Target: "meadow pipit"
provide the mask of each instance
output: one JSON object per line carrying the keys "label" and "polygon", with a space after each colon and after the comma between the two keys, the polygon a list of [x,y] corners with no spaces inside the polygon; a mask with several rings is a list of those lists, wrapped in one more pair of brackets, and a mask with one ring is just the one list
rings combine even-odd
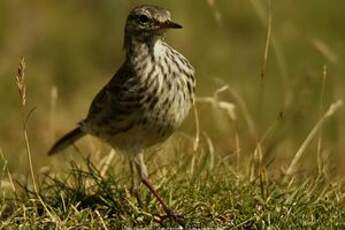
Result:
{"label": "meadow pipit", "polygon": [[95,97],[90,107],[87,117],[79,123],[79,126],[58,140],[49,152],[49,156],[59,152],[86,134],[91,134],[110,144],[114,148],[120,150],[129,156],[131,168],[136,168],[141,180],[157,198],[167,213],[171,215],[171,212],[148,180],[148,175],[143,156],[144,150],[152,146],[163,142],[179,127],[188,114],[194,102],[195,83],[194,69],[186,58],[163,41],[163,36],[168,29],[179,29],[183,27],[172,21],[168,10],[155,6],[144,5],[135,8],[130,12],[125,26],[124,47],[126,54],[125,61],[114,76]]}

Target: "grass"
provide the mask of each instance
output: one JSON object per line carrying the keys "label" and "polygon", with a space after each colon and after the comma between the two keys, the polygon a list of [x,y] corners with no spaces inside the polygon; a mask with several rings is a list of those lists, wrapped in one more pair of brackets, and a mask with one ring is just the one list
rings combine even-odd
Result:
{"label": "grass", "polygon": [[[329,20],[307,17],[313,12],[301,2],[295,10],[301,10],[303,17],[294,12],[288,20],[284,18],[285,11],[269,0],[265,8],[262,0],[243,3],[209,0],[204,2],[185,3],[192,16],[185,17],[187,22],[192,17],[196,21],[186,26],[188,35],[182,45],[198,68],[198,83],[201,88],[194,113],[196,125],[189,121],[187,131],[179,133],[156,153],[146,155],[151,179],[163,198],[174,211],[183,217],[182,225],[165,216],[162,207],[143,185],[140,189],[141,203],[129,192],[130,181],[128,163],[123,156],[116,154],[88,139],[78,144],[78,148],[66,150],[72,154],[50,158],[49,163],[43,160],[45,145],[55,139],[56,129],[64,130],[73,115],[71,108],[78,107],[71,99],[75,97],[79,104],[87,91],[94,92],[90,86],[99,75],[107,75],[91,68],[98,63],[103,63],[98,68],[115,65],[108,52],[110,44],[117,43],[112,40],[101,40],[108,36],[98,32],[112,30],[113,24],[107,23],[113,12],[105,10],[101,4],[98,8],[90,7],[98,16],[79,15],[79,20],[71,20],[79,11],[79,5],[68,5],[67,8],[75,7],[78,11],[67,11],[67,21],[58,20],[59,10],[65,12],[64,4],[54,3],[36,12],[50,12],[40,17],[50,18],[52,27],[59,25],[74,35],[70,44],[65,37],[53,34],[46,38],[49,52],[56,56],[55,64],[50,63],[45,45],[30,47],[38,52],[29,58],[28,75],[41,77],[25,79],[25,63],[23,58],[18,68],[16,80],[20,98],[20,116],[13,116],[13,108],[2,111],[0,117],[6,113],[9,130],[13,131],[17,124],[22,125],[15,134],[1,132],[1,137],[8,141],[1,143],[0,158],[0,229],[109,229],[132,228],[167,228],[284,229],[345,229],[345,193],[344,189],[342,147],[343,121],[339,113],[343,111],[342,90],[344,69],[336,63],[341,59],[341,46],[335,53],[331,41],[337,41],[337,33],[328,26],[318,25],[335,20],[337,13],[342,17],[342,12],[334,11]],[[321,32],[314,35],[305,32],[301,38],[296,25],[299,17],[314,22],[306,25]],[[312,53],[304,47],[296,51],[294,40],[302,40],[308,35],[317,54]],[[204,25],[208,27],[212,49],[199,51],[199,47],[205,47],[204,39],[194,39],[205,33]],[[42,85],[42,79],[57,72],[58,78],[67,89],[55,87],[56,82],[49,81]],[[94,42],[104,41],[104,51],[88,51]],[[46,111],[33,114],[31,107],[35,102],[40,109],[48,107]],[[204,9],[205,2],[209,5],[210,15],[194,9]],[[123,2],[117,6],[124,12],[131,3]],[[215,79],[218,89],[213,93],[210,84]],[[16,18],[24,17],[25,2]],[[251,17],[245,16],[248,5],[252,7]],[[291,9],[289,4],[282,3],[282,8]],[[225,63],[238,72],[230,72]],[[51,97],[43,98],[50,89]],[[34,22],[32,28],[39,30],[43,25],[35,27]],[[67,54],[60,56],[61,50],[66,50]],[[237,48],[229,50],[228,43]],[[252,35],[254,40],[247,39],[248,35]],[[36,97],[36,101],[31,100],[30,96]],[[220,53],[219,47],[227,53]],[[318,61],[318,54],[324,57]],[[227,33],[231,24],[231,34]],[[287,41],[293,45],[286,46]],[[60,110],[65,112],[61,117]]]}
{"label": "grass", "polygon": [[[257,178],[252,182],[232,171],[224,160],[216,160],[214,167],[210,167],[209,157],[205,154],[191,169],[191,159],[183,158],[184,164],[166,167],[165,176],[155,177],[155,184],[164,198],[175,211],[184,217],[185,227],[199,227],[208,228],[223,227],[236,229],[261,228],[280,229],[313,228],[329,229],[334,228],[340,229],[345,227],[345,212],[343,184],[338,182],[332,184],[321,177],[315,178],[310,177],[298,183],[291,181],[285,184],[270,180],[264,176]],[[57,176],[45,175],[40,179],[38,193],[31,189],[29,185],[21,185],[17,192],[3,191],[1,203],[1,227],[6,229],[11,228],[36,226],[38,228],[57,228],[116,229],[126,227],[180,227],[177,223],[163,216],[164,212],[146,189],[142,188],[141,193],[143,204],[142,208],[128,191],[126,184],[128,179],[125,175],[109,173],[103,178],[99,169],[86,158],[82,166],[72,162],[69,170]]]}

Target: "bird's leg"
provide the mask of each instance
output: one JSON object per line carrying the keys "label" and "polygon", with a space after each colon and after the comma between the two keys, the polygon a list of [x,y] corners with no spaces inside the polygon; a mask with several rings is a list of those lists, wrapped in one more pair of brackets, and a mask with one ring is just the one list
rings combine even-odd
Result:
{"label": "bird's leg", "polygon": [[143,207],[143,203],[141,198],[140,195],[139,188],[139,184],[136,178],[135,171],[135,162],[133,160],[129,160],[130,167],[131,179],[131,185],[130,190],[131,194],[135,196],[139,205],[139,207]]}
{"label": "bird's leg", "polygon": [[135,175],[134,166],[135,168],[134,163],[132,160],[129,160],[130,171],[131,179],[131,184],[130,191],[133,195],[136,189],[137,191],[137,185],[135,177]]}
{"label": "bird's leg", "polygon": [[140,152],[139,154],[135,156],[134,160],[135,164],[136,167],[142,182],[150,191],[156,198],[162,206],[167,214],[168,216],[172,217],[176,220],[178,221],[177,217],[172,210],[168,207],[159,194],[152,185],[149,179],[148,178],[148,173],[146,165],[145,165],[143,152]]}

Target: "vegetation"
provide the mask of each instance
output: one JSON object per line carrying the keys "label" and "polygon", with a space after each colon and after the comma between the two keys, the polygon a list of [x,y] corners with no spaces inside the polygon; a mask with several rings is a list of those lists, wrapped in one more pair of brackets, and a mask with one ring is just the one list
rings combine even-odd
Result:
{"label": "vegetation", "polygon": [[[198,90],[197,111],[179,132],[164,145],[150,151],[146,156],[152,181],[169,206],[182,217],[182,225],[164,215],[164,211],[143,185],[140,191],[141,203],[129,191],[129,170],[126,157],[111,150],[106,145],[91,138],[86,138],[59,156],[48,158],[45,153],[56,137],[71,128],[85,113],[93,96],[121,63],[122,29],[127,12],[134,5],[144,2],[79,0],[71,2],[48,1],[20,2],[7,0],[0,2],[0,104],[0,229],[34,228],[55,229],[75,229],[161,228],[166,227],[248,229],[345,229],[345,196],[343,176],[345,160],[343,156],[345,127],[343,120],[344,76],[345,70],[342,64],[345,48],[343,44],[345,33],[339,22],[343,17],[344,1],[333,5],[321,0],[306,1],[293,4],[288,2],[211,0],[182,2],[157,0],[151,2],[171,9],[174,18],[186,27],[182,31],[169,34],[168,39],[191,60],[198,72]],[[16,68],[17,59],[24,54],[26,60],[22,59]],[[12,74],[17,67],[16,78]]]}

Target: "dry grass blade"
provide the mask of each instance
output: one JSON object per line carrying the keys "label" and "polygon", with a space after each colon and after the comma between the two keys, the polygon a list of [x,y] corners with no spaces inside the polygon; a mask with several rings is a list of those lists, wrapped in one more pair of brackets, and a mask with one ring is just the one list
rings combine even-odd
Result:
{"label": "dry grass blade", "polygon": [[202,134],[205,136],[203,137],[205,137],[208,148],[209,160],[209,167],[208,167],[211,171],[214,167],[215,157],[215,151],[214,146],[211,139],[210,138],[207,134],[206,132]]}
{"label": "dry grass blade", "polygon": [[[318,169],[319,175],[321,175],[324,168],[323,164],[322,155],[322,144],[323,140],[322,135],[322,129],[319,134],[317,146],[317,155]],[[320,98],[320,109],[319,111],[321,119],[322,115],[324,108],[324,102],[325,88],[327,76],[327,67],[325,64],[323,67],[323,75],[321,91]]]}
{"label": "dry grass blade", "polygon": [[104,163],[101,167],[101,175],[103,178],[106,174],[108,170],[111,165],[111,163],[113,160],[116,154],[115,150],[113,149],[112,148]]}
{"label": "dry grass blade", "polygon": [[238,174],[240,171],[241,155],[240,156],[241,152],[240,141],[239,135],[237,130],[236,129],[235,136],[235,143],[236,149],[235,147],[236,161],[236,170]]}
{"label": "dry grass blade", "polygon": [[239,109],[242,113],[248,127],[250,133],[253,139],[257,140],[257,130],[256,125],[254,121],[253,117],[249,111],[248,107],[245,101],[240,95],[239,93],[238,93],[233,89],[229,87],[228,90],[232,96],[235,100],[237,105],[238,105]]}
{"label": "dry grass blade", "polygon": [[268,0],[268,16],[267,29],[267,33],[265,46],[264,57],[261,74],[261,80],[263,81],[265,76],[267,67],[269,51],[271,39],[272,27],[272,4],[271,0]]}
{"label": "dry grass blade", "polygon": [[101,215],[97,209],[95,212],[99,218],[104,229],[107,230],[108,229]]}
{"label": "dry grass blade", "polygon": [[254,182],[259,175],[262,167],[263,153],[261,142],[258,142],[256,147],[253,153],[253,157],[251,162],[250,163],[250,182]]}
{"label": "dry grass blade", "polygon": [[53,142],[55,139],[55,121],[56,109],[58,97],[58,88],[55,86],[54,85],[51,89],[50,102],[50,137],[50,142]]}
{"label": "dry grass blade", "polygon": [[219,11],[216,6],[215,0],[207,0],[207,2],[209,6],[213,12],[215,19],[219,26],[220,25],[223,23],[223,22],[221,13]]}
{"label": "dry grass blade", "polygon": [[[0,187],[2,190],[5,186],[3,185],[6,185],[6,187],[10,187],[13,191],[15,193],[16,193],[16,189],[13,181],[12,176],[8,167],[8,163],[7,160],[6,160],[1,148],[0,149],[0,162],[3,161],[3,167],[2,171],[0,175]],[[8,180],[8,182],[3,179],[4,174],[7,174]]]}
{"label": "dry grass blade", "polygon": [[[280,74],[280,75],[284,89],[284,108],[288,108],[292,102],[292,90],[290,89],[291,85],[291,84],[288,72],[287,62],[282,47],[280,46],[280,42],[270,34],[270,42],[272,45],[272,50],[273,52],[279,68]],[[253,5],[254,9],[263,25],[266,26],[266,16],[264,8],[261,3],[261,1],[254,0],[250,0],[251,4]]]}
{"label": "dry grass blade", "polygon": [[230,120],[235,120],[237,119],[236,112],[235,113],[236,106],[232,103],[225,101],[220,100],[219,97],[220,94],[230,89],[229,88],[228,86],[223,86],[215,91],[213,97],[201,97],[196,99],[196,102],[208,103],[212,105],[214,108],[219,109],[225,111]]}
{"label": "dry grass blade", "polygon": [[336,53],[332,50],[331,49],[327,44],[322,41],[318,39],[312,39],[311,42],[314,47],[322,56],[333,64],[337,64],[339,59]]}
{"label": "dry grass blade", "polygon": [[200,123],[199,119],[198,112],[196,105],[194,105],[193,108],[194,115],[195,121],[195,136],[193,146],[193,151],[197,151],[199,147],[200,139]]}
{"label": "dry grass blade", "polygon": [[327,111],[320,119],[316,125],[314,127],[309,134],[296,153],[287,170],[286,173],[285,182],[289,175],[290,176],[296,171],[298,163],[306,149],[321,128],[324,122],[333,115],[335,114],[335,112],[343,106],[343,102],[342,100],[338,100],[338,101],[332,104],[331,105]]}

